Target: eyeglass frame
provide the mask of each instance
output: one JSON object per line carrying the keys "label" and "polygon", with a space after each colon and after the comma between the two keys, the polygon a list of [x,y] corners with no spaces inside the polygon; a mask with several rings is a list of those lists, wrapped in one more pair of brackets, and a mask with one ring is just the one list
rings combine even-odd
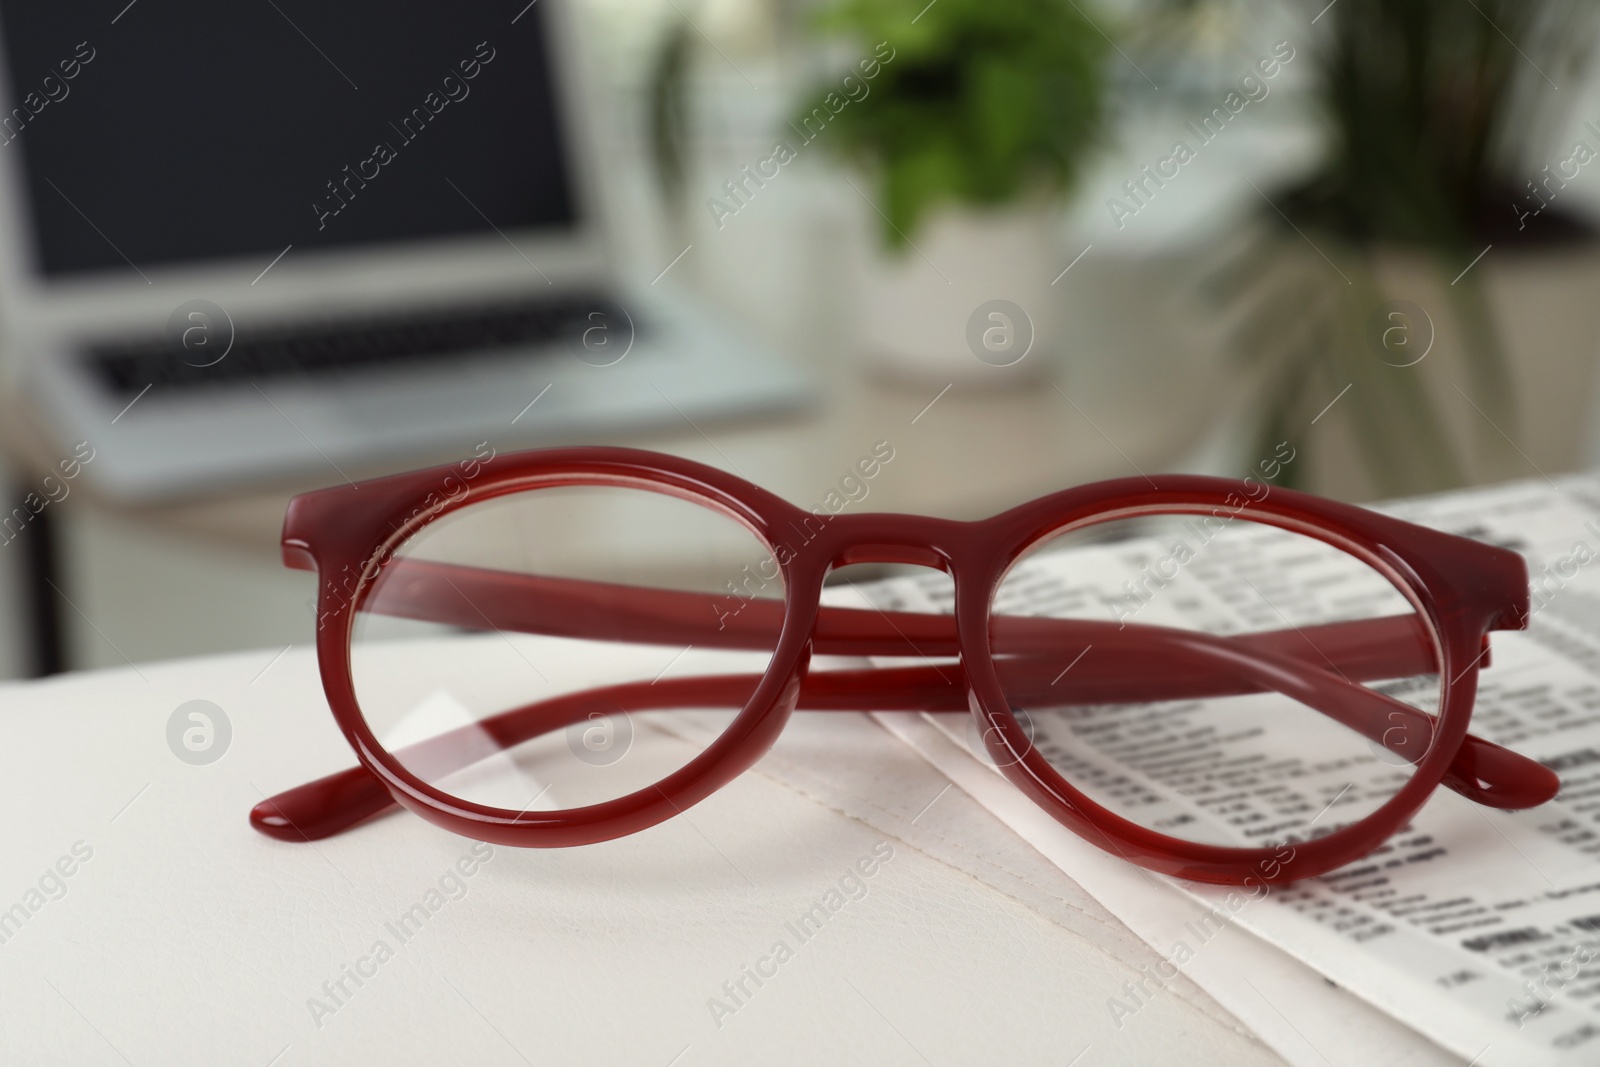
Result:
{"label": "eyeglass frame", "polygon": [[[503,454],[492,463],[443,466],[300,494],[289,504],[281,537],[284,563],[319,575],[317,650],[321,677],[332,714],[361,765],[264,800],[250,814],[256,830],[286,841],[312,840],[338,833],[395,803],[452,832],[496,844],[551,848],[596,843],[647,829],[703,800],[753,766],[779,737],[807,681],[839,673],[809,671],[820,621],[852,613],[821,604],[824,577],[834,568],[860,563],[916,564],[946,571],[954,584],[954,615],[907,615],[933,643],[913,646],[919,655],[958,655],[967,707],[998,770],[1059,822],[1104,849],[1152,870],[1192,880],[1230,884],[1289,881],[1325,873],[1371,853],[1412,818],[1441,783],[1485,806],[1519,809],[1553,798],[1561,783],[1548,767],[1468,733],[1480,667],[1487,661],[1489,631],[1525,629],[1529,615],[1528,571],[1522,556],[1507,550],[1283,487],[1257,499],[1240,480],[1194,475],[1162,475],[1101,481],[1062,490],[975,522],[891,513],[818,515],[726,471],[676,456],[627,448],[580,447]],[[1365,817],[1309,840],[1252,848],[1201,844],[1139,825],[1099,805],[1048,763],[1013,713],[993,656],[992,602],[1010,566],[1041,541],[1114,519],[1173,514],[1209,514],[1220,510],[1314,538],[1369,564],[1391,582],[1429,626],[1441,691],[1426,750],[1399,791]],[[734,719],[710,745],[660,782],[611,800],[557,811],[511,811],[457,798],[425,782],[376,739],[360,708],[350,661],[355,619],[377,576],[411,537],[444,514],[512,493],[570,485],[619,487],[666,493],[725,514],[746,527],[773,557],[783,581],[782,622],[765,671]],[[935,651],[953,620],[954,653]],[[787,530],[809,532],[796,548]],[[897,706],[881,685],[882,705]]]}

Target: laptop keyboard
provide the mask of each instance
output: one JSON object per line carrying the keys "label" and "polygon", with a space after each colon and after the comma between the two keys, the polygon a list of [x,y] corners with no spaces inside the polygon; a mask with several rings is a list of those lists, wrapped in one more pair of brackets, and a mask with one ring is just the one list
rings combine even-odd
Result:
{"label": "laptop keyboard", "polygon": [[93,373],[115,394],[131,396],[151,386],[197,388],[285,378],[310,378],[441,365],[466,359],[504,354],[506,349],[584,344],[585,332],[601,326],[605,333],[589,335],[620,352],[628,346],[634,325],[616,302],[595,294],[568,293],[561,296],[431,312],[367,317],[238,331],[225,357],[214,362],[209,352],[187,351],[176,338],[147,338],[92,344],[85,358]]}

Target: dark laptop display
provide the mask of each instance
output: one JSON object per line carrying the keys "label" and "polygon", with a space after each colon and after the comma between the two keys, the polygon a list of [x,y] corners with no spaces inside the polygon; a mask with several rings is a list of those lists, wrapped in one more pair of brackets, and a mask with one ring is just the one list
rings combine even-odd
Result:
{"label": "dark laptop display", "polygon": [[49,277],[238,257],[269,259],[293,245],[296,257],[323,248],[573,225],[576,209],[546,48],[548,31],[537,3],[516,18],[515,6],[477,2],[356,4],[346,0],[272,0],[220,6],[191,0],[122,0],[82,5],[0,0],[13,111],[0,117],[0,152],[22,153],[37,266]]}

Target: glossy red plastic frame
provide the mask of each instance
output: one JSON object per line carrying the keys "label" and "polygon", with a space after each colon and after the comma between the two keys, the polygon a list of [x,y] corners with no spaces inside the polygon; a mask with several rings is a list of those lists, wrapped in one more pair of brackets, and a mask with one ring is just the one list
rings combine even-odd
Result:
{"label": "glossy red plastic frame", "polygon": [[[1515,553],[1306,494],[1276,488],[1254,501],[1238,480],[1191,476],[1121,479],[1080,486],[973,523],[886,513],[819,517],[735,476],[676,456],[619,448],[569,448],[504,455],[464,476],[460,464],[301,494],[289,506],[282,540],[285,563],[320,574],[318,645],[322,680],[332,711],[361,765],[282,793],[254,807],[251,824],[271,837],[302,842],[335,834],[397,803],[456,833],[502,845],[553,847],[598,842],[638,831],[680,813],[745,771],[766,752],[796,709],[968,711],[1004,775],[1067,827],[1126,859],[1175,876],[1211,882],[1283,881],[1321,874],[1369,853],[1400,828],[1441,784],[1485,805],[1515,810],[1543,803],[1560,790],[1557,776],[1539,763],[1467,733],[1479,668],[1486,659],[1488,630],[1523,628],[1530,604],[1526,565]],[[1007,699],[1045,685],[1056,669],[1046,657],[1090,643],[1097,653],[1072,675],[1075,702],[1151,700],[1277,689],[1390,748],[1396,714],[1430,738],[1405,786],[1366,818],[1315,839],[1261,848],[1219,847],[1177,839],[1124,820],[1077,790],[1031,746]],[[991,598],[1010,565],[1035,542],[1075,526],[1150,513],[1209,513],[1217,509],[1304,534],[1351,553],[1384,574],[1410,599],[1418,614],[1230,637],[1146,625],[990,615]],[[749,601],[736,616],[724,617],[713,597],[396,558],[395,551],[428,522],[464,506],[504,494],[557,485],[616,485],[667,493],[716,509],[742,522],[778,557],[786,592],[784,601]],[[776,646],[766,673],[625,684],[566,695],[518,708],[406,748],[403,762],[380,745],[361,714],[350,669],[353,621],[380,570],[386,572],[384,612],[474,628],[732,648]],[[656,785],[603,803],[559,811],[515,811],[479,805],[445,794],[423,780],[585,718],[618,708],[741,707],[715,743]],[[954,578],[953,617],[820,607],[823,579],[833,567],[865,562],[910,563],[943,569]],[[959,656],[960,672],[923,667],[810,672],[812,654]],[[1440,675],[1441,712],[1431,716],[1356,683],[1426,672]]]}

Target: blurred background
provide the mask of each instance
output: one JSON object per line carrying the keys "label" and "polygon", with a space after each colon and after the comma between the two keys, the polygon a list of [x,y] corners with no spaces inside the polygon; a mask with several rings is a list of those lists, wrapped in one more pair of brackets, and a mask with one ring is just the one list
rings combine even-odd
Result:
{"label": "blurred background", "polygon": [[[1595,78],[1596,5],[1570,0],[931,0],[537,0],[368,17],[285,1],[251,17],[118,2],[47,13],[0,1],[4,73],[0,435],[7,511],[0,525],[0,678],[259,648],[263,664],[314,635],[313,576],[282,568],[276,540],[294,492],[383,473],[558,443],[609,443],[663,449],[731,470],[803,504],[977,517],[1078,482],[1167,470],[1246,475],[1274,460],[1275,482],[1361,502],[1583,469],[1599,460],[1600,90]],[[842,482],[863,457],[888,455],[870,483]]]}

